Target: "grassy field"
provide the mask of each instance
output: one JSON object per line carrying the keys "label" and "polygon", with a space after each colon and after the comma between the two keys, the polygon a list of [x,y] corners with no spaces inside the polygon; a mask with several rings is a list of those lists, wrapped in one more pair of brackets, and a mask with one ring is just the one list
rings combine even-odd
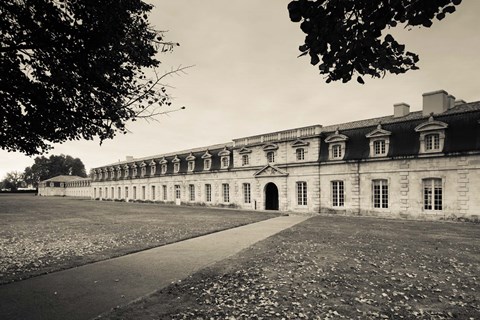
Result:
{"label": "grassy field", "polygon": [[102,317],[108,319],[480,319],[480,226],[475,224],[387,220],[325,216],[318,216],[256,244],[230,259],[218,263],[201,271],[150,296]]}
{"label": "grassy field", "polygon": [[109,258],[181,240],[266,219],[276,215],[272,213],[168,206],[156,204],[136,204],[94,201],[68,198],[36,197],[30,194],[18,195],[0,194],[0,284],[18,280],[49,272],[55,271]]}

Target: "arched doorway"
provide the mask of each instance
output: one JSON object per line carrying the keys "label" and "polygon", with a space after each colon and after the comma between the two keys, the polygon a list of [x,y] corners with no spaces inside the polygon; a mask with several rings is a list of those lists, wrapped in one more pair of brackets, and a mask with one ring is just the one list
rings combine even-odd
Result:
{"label": "arched doorway", "polygon": [[268,210],[278,210],[279,208],[279,203],[278,190],[277,186],[273,183],[268,183],[265,187],[265,209]]}

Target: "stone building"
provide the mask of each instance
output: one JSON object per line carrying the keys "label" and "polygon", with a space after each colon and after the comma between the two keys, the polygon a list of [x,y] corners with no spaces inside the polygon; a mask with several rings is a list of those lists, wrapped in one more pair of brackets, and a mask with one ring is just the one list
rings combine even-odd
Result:
{"label": "stone building", "polygon": [[91,188],[90,186],[91,182],[91,178],[84,178],[77,176],[61,175],[43,181],[39,183],[38,190],[38,195],[43,196],[61,196],[84,197],[91,197]]}
{"label": "stone building", "polygon": [[423,107],[422,111],[410,112],[409,105],[402,103],[394,105],[393,115],[329,126],[318,125],[235,139],[228,143],[178,152],[133,159],[98,167],[92,170],[92,198],[128,201],[147,201],[208,206],[223,206],[254,210],[278,210],[312,214],[321,212],[392,217],[417,217],[429,219],[468,217],[478,218],[480,208],[480,102],[466,103],[442,90],[423,94]]}

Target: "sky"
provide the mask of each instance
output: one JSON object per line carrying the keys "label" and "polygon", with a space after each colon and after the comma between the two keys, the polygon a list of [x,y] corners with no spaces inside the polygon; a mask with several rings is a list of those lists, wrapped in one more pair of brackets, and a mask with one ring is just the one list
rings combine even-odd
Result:
{"label": "sky", "polygon": [[[100,145],[98,141],[76,141],[59,144],[45,156],[53,154],[64,154],[80,158],[88,169],[124,160],[126,156],[143,157],[228,142],[235,138],[317,124],[329,125],[393,114],[393,104],[401,102],[409,103],[412,111],[422,110],[422,93],[443,89],[457,98],[470,102],[480,100],[480,38],[478,16],[480,12],[480,0],[463,0],[456,12],[433,24],[431,28],[414,28],[408,31],[401,27],[388,30],[401,43],[420,56],[419,69],[400,75],[388,75],[382,79],[364,78],[365,86],[355,82],[326,84],[316,67],[310,65],[307,57],[297,58],[304,36],[297,23],[290,22],[287,9],[288,0],[150,0],[155,6],[150,16],[150,22],[156,29],[168,31],[165,38],[181,44],[171,53],[157,55],[161,63],[158,71],[167,71],[180,66],[192,66],[184,74],[168,77],[169,92],[173,97],[174,108],[185,106],[184,110],[157,117],[155,121],[139,121],[128,124],[129,134],[121,135]],[[9,171],[21,171],[34,163],[34,157],[0,150],[0,179]]]}

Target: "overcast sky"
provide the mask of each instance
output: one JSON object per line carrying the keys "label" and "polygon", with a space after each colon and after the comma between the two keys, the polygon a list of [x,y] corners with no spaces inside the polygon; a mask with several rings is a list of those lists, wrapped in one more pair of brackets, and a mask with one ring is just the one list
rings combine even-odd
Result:
{"label": "overcast sky", "polygon": [[[126,155],[142,157],[227,142],[239,137],[316,124],[327,125],[393,114],[393,104],[403,101],[411,105],[411,111],[421,110],[422,93],[442,89],[467,102],[480,100],[480,38],[478,16],[480,12],[480,0],[464,0],[456,12],[440,22],[435,21],[431,28],[415,28],[410,31],[391,29],[398,41],[406,44],[407,49],[420,55],[419,70],[402,75],[388,75],[383,79],[364,78],[366,85],[361,85],[353,81],[347,84],[337,83],[326,84],[315,67],[309,65],[307,57],[298,58],[298,48],[304,37],[298,25],[289,21],[287,8],[288,0],[162,0],[153,2],[156,6],[151,15],[151,22],[157,29],[168,30],[167,38],[181,44],[173,53],[158,56],[162,63],[159,71],[168,71],[173,67],[193,65],[186,75],[170,77],[167,82],[175,89],[170,89],[176,107],[186,106],[184,110],[160,117],[158,122],[139,121],[129,125],[130,134],[119,136],[100,145],[98,141],[77,141],[56,145],[51,154],[67,154],[81,159],[88,169],[125,159]],[[0,150],[0,177],[13,170],[23,171],[25,167],[33,164],[33,158]]]}

